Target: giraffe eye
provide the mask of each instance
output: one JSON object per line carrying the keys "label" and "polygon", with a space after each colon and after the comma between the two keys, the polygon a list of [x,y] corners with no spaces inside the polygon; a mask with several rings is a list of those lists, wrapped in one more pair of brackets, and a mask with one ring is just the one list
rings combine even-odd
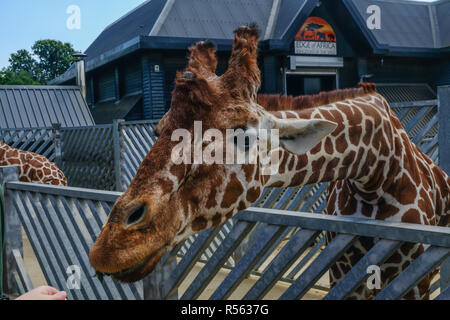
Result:
{"label": "giraffe eye", "polygon": [[143,216],[146,210],[145,211],[146,207],[147,206],[143,205],[142,206],[132,213],[127,220],[127,221],[126,225],[128,226],[140,220]]}

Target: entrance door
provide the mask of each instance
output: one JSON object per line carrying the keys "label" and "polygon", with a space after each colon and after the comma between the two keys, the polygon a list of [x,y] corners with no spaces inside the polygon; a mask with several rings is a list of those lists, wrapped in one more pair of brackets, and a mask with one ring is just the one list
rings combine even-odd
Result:
{"label": "entrance door", "polygon": [[292,73],[294,74],[286,74],[286,84],[287,94],[293,96],[315,94],[319,93],[323,91],[329,91],[337,89],[336,80],[336,75],[312,75],[298,74]]}

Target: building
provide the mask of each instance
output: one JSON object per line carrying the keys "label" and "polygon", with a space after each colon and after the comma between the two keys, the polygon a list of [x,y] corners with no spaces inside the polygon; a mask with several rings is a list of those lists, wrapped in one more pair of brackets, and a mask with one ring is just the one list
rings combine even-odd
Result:
{"label": "building", "polygon": [[[262,93],[310,94],[337,88],[353,87],[362,79],[377,83],[381,92],[391,101],[435,99],[436,87],[450,82],[450,0],[443,0],[430,3],[401,0],[257,0],[188,0],[149,0],[107,27],[86,51],[86,68],[87,100],[97,123],[109,123],[116,118],[124,118],[128,120],[160,118],[169,109],[175,73],[186,66],[187,48],[196,41],[208,39],[217,45],[219,62],[218,73],[225,71],[233,39],[233,30],[240,25],[256,22],[262,31],[260,66],[263,76]],[[75,84],[76,66],[72,66],[66,73],[54,80],[53,84]]]}

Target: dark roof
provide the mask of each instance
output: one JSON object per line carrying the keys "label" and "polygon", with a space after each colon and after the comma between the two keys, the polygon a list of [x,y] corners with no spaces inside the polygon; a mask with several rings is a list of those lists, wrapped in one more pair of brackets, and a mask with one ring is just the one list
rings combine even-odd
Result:
{"label": "dark roof", "polygon": [[151,30],[159,16],[167,0],[148,0],[105,28],[102,32],[84,53],[88,55],[88,60],[99,56],[137,37],[149,35]]}
{"label": "dark roof", "polygon": [[86,126],[95,124],[86,102],[82,95],[79,87],[69,86],[0,86],[0,128],[4,129],[15,128],[48,127],[55,123],[60,123],[62,127]]}
{"label": "dark roof", "polygon": [[[88,72],[109,62],[139,49],[174,49],[185,50],[195,41],[208,39],[213,41],[217,46],[219,50],[228,50],[232,47],[233,31],[239,26],[255,22],[261,30],[263,39],[274,46],[283,46],[287,49],[299,28],[313,10],[319,0],[225,0],[148,0],[106,28],[91,45],[86,51],[86,71]],[[50,84],[57,84],[67,82],[75,77],[75,68],[71,67],[65,74],[53,80]]]}
{"label": "dark roof", "polygon": [[[218,50],[229,50],[232,44],[233,30],[240,25],[256,22],[262,31],[262,47],[266,50],[281,50],[288,51],[295,35],[320,0],[149,0],[107,27],[85,52],[88,56],[86,60],[86,71],[88,72],[139,49],[175,49],[184,50],[195,41],[209,39],[216,43]],[[438,2],[426,3],[397,0],[346,0],[342,2],[334,0],[322,0],[322,4],[344,7],[350,12],[351,19],[355,20],[365,38],[367,38],[375,53],[408,55],[415,52],[423,55],[436,54],[442,49],[450,46],[450,33],[444,30],[450,30],[450,0],[442,0]],[[366,23],[368,5],[379,5],[382,13],[382,30],[368,30]],[[51,84],[65,83],[75,77],[75,68],[71,67],[65,74],[53,80]]]}
{"label": "dark roof", "polygon": [[[438,53],[440,49],[444,49],[450,45],[450,38],[447,31],[450,27],[448,19],[450,15],[450,0],[444,0],[436,2],[418,2],[398,0],[397,1],[387,0],[344,0],[343,2],[346,6],[375,51],[376,53],[397,54],[404,52],[413,53]],[[380,8],[381,16],[381,28],[372,30],[367,27],[367,19],[369,15],[366,8],[374,4]]]}

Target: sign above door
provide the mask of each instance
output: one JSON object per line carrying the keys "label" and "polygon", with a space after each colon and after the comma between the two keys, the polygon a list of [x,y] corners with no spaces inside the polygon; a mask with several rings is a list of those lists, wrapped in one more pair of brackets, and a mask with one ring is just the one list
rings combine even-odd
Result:
{"label": "sign above door", "polygon": [[327,21],[319,17],[309,17],[296,35],[295,40],[295,54],[322,55],[337,55],[336,35],[333,29]]}

